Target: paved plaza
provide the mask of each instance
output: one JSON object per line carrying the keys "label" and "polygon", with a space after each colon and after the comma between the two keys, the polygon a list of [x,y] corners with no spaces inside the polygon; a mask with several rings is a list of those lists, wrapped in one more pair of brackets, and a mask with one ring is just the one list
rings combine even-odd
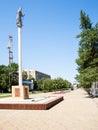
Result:
{"label": "paved plaza", "polygon": [[[57,94],[55,95],[62,95],[64,96],[64,100],[50,109],[48,110],[14,110],[0,109],[0,130],[98,130],[98,98],[90,98],[86,92],[82,89],[78,89],[73,91],[65,93]],[[52,94],[54,93],[45,93],[41,94],[34,94],[34,97],[47,96]]]}

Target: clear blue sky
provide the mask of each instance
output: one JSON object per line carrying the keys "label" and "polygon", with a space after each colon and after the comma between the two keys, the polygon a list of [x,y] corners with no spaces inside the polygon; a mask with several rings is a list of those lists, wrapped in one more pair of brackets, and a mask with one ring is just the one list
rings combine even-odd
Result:
{"label": "clear blue sky", "polygon": [[12,35],[13,39],[13,48],[14,62],[18,63],[18,51],[17,34],[16,17],[16,13],[19,7],[22,7],[22,10],[25,15],[23,22],[24,25],[22,31],[22,61],[23,69],[29,68],[31,69],[40,71],[51,75],[52,79],[53,78],[61,77],[68,80],[73,83],[74,79],[74,78],[77,73],[76,69],[77,67],[75,60],[78,56],[77,52],[78,50],[78,45],[79,39],[76,39],[76,35],[80,33],[81,30],[79,29],[80,19],[79,21],[80,15],[80,11],[81,9],[86,12],[89,16],[94,25],[98,20],[98,1],[96,0],[0,0],[0,66],[1,64],[6,65],[8,65],[8,51],[6,47],[7,47],[8,41],[8,35]]}

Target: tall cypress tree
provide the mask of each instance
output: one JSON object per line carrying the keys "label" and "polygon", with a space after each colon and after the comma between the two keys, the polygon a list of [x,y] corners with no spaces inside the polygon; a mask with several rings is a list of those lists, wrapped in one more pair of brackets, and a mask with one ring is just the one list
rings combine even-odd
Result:
{"label": "tall cypress tree", "polygon": [[86,15],[81,9],[80,14],[80,29],[82,30],[80,34],[76,36],[78,37],[76,38],[80,38],[78,53],[78,59],[77,57],[76,62],[78,66],[78,68],[77,69],[79,73],[76,77],[76,78],[80,83],[83,87],[90,87],[93,81],[94,81],[98,80],[98,23],[93,27],[90,19],[88,15]]}

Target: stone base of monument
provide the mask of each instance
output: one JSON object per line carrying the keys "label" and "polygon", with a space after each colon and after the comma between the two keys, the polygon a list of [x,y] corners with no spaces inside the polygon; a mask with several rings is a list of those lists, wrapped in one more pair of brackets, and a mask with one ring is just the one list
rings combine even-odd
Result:
{"label": "stone base of monument", "polygon": [[49,96],[45,97],[31,98],[23,100],[21,99],[22,100],[10,98],[3,99],[0,99],[0,109],[8,109],[23,110],[47,110],[49,109],[63,100],[64,100],[63,96]]}
{"label": "stone base of monument", "polygon": [[29,97],[29,86],[20,86],[22,87],[16,86],[12,86],[12,98],[15,99],[28,99]]}

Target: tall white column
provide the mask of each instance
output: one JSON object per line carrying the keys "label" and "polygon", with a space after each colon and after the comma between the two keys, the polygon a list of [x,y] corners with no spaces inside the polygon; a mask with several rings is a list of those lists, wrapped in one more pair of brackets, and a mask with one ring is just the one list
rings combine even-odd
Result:
{"label": "tall white column", "polygon": [[19,71],[19,87],[22,87],[22,28],[20,27],[18,27],[18,57]]}

